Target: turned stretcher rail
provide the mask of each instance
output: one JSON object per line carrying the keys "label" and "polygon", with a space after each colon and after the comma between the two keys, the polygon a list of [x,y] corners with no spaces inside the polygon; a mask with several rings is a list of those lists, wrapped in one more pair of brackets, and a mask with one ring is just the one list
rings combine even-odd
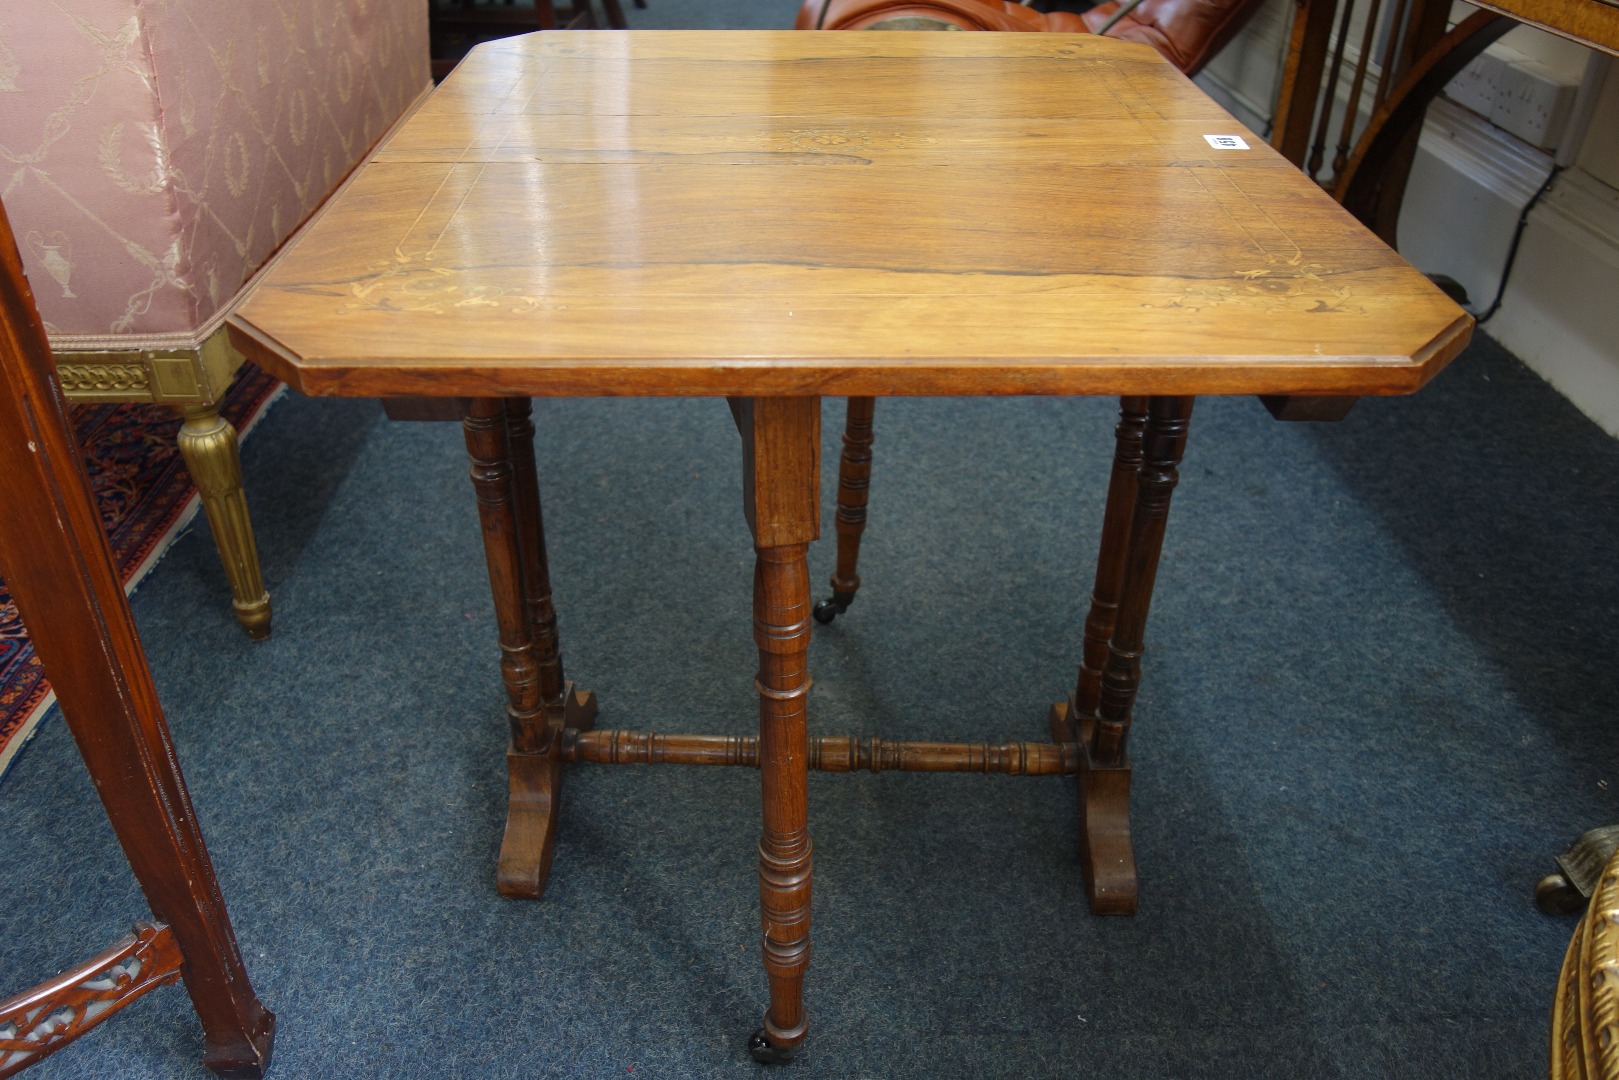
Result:
{"label": "turned stretcher rail", "polygon": [[[890,740],[844,736],[811,737],[809,769],[828,772],[883,771],[934,772],[977,772],[1024,776],[1072,775],[1077,771],[1078,748],[1076,743],[1014,742],[1000,745]],[[672,764],[758,767],[758,738],[752,736],[674,735],[624,730],[577,731],[570,729],[562,734],[563,761],[605,764]]]}

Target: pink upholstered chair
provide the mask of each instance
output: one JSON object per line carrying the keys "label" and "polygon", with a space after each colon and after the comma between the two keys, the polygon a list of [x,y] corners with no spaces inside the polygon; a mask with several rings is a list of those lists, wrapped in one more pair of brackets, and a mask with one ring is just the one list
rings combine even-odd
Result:
{"label": "pink upholstered chair", "polygon": [[57,0],[53,3],[0,5],[0,193],[10,214],[67,395],[78,401],[141,401],[168,404],[184,417],[178,441],[205,506],[233,592],[236,616],[252,637],[269,634],[270,614],[241,485],[236,433],[217,408],[242,359],[225,343],[222,320],[251,277],[428,87],[427,5],[417,0]]}

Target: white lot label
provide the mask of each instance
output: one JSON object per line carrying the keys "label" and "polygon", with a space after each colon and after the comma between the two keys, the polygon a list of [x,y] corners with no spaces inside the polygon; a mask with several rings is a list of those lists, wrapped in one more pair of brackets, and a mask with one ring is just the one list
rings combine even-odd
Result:
{"label": "white lot label", "polygon": [[1249,148],[1245,140],[1240,135],[1216,135],[1211,134],[1203,136],[1214,149],[1239,150],[1245,150]]}

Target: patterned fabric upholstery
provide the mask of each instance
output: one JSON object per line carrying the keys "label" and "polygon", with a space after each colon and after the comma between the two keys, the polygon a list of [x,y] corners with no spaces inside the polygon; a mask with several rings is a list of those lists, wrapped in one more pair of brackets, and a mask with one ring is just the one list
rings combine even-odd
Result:
{"label": "patterned fabric upholstery", "polygon": [[104,339],[113,348],[121,337],[184,334],[208,322],[276,248],[314,209],[428,83],[427,4],[415,0],[55,0],[0,5],[0,197],[10,213],[39,306],[53,336]]}

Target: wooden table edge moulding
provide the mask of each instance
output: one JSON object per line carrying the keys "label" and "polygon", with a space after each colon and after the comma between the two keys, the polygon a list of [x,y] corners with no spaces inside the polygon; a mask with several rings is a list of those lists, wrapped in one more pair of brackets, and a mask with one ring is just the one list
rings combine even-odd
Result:
{"label": "wooden table edge moulding", "polygon": [[[1337,418],[1356,396],[1414,392],[1465,346],[1472,320],[1271,149],[1252,137],[1150,48],[1084,35],[691,31],[544,33],[479,46],[368,164],[230,318],[235,346],[305,394],[410,399],[421,416],[452,398],[462,419],[494,599],[510,730],[508,819],[496,876],[502,895],[539,898],[550,871],[565,763],[742,765],[760,770],[763,808],[758,872],[769,1007],[749,1049],[763,1063],[790,1058],[808,1031],[802,989],[810,954],[811,845],[806,812],[807,771],[900,770],[1077,776],[1081,867],[1093,912],[1132,914],[1138,895],[1129,827],[1129,736],[1150,597],[1195,395],[1259,393],[1279,418]],[[1122,400],[1098,562],[1076,685],[1046,716],[1051,741],[963,744],[809,735],[811,600],[806,551],[819,534],[821,396],[1117,394]],[[597,701],[565,678],[545,549],[530,398],[596,395],[726,396],[742,439],[743,512],[753,540],[758,737],[596,730]]]}
{"label": "wooden table edge moulding", "polygon": [[276,1018],[257,998],[246,972],[93,495],[68,418],[64,395],[8,220],[0,208],[0,502],[26,511],[0,514],[0,569],[57,695],[59,704],[119,842],[158,922],[135,924],[133,934],[92,959],[0,1003],[0,1078],[12,1075],[61,1049],[151,991],[183,979],[204,1030],[204,1064],[223,1077],[258,1078],[269,1068]]}

